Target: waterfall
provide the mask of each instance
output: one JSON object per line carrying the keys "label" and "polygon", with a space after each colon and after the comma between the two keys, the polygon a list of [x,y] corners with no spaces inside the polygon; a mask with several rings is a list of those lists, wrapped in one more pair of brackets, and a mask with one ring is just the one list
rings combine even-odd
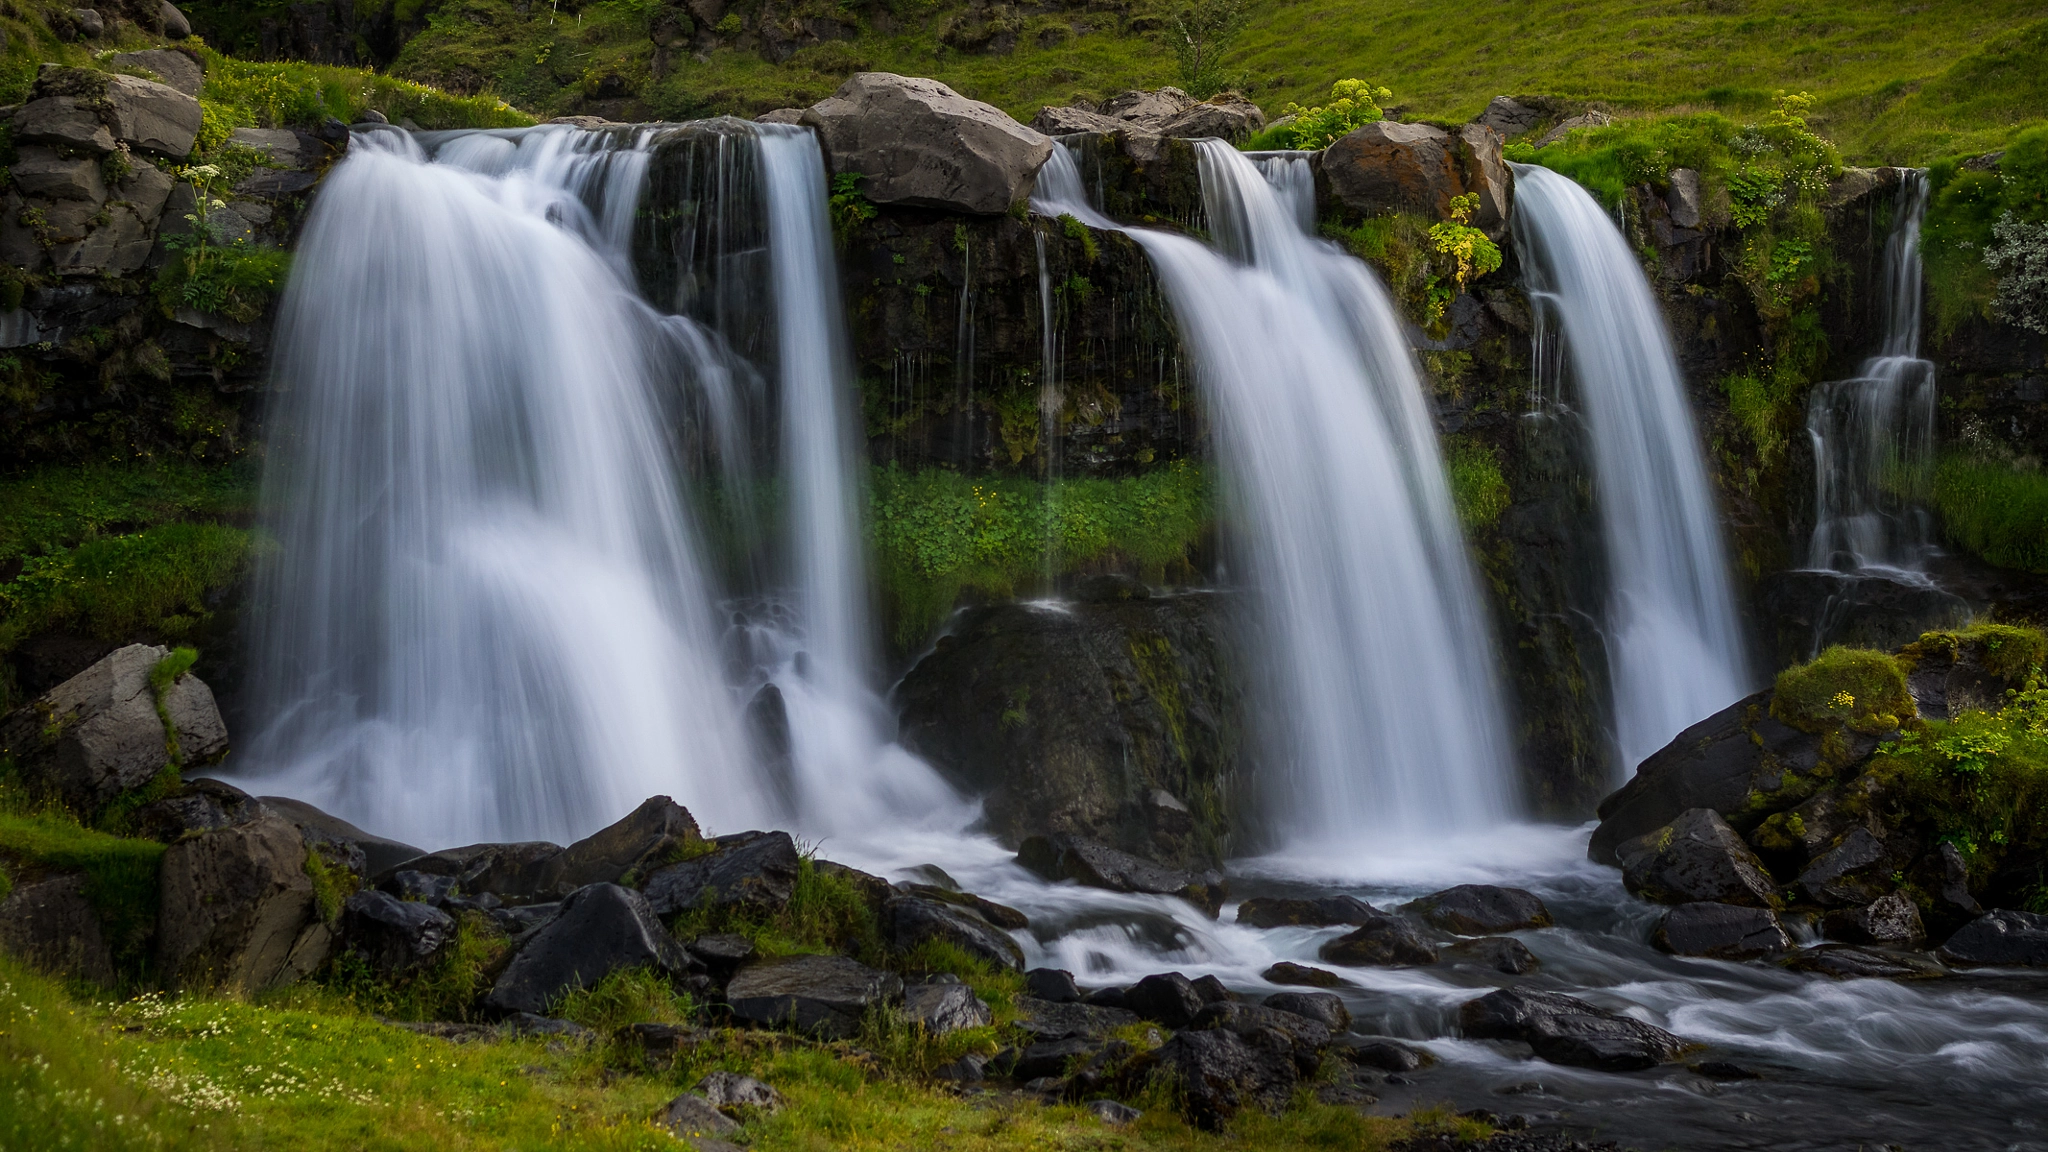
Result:
{"label": "waterfall", "polygon": [[764,798],[742,771],[746,748],[716,661],[718,630],[661,408],[666,384],[707,370],[639,300],[623,273],[646,141],[550,127],[418,143],[401,131],[362,133],[316,202],[281,306],[271,447],[263,494],[276,547],[263,566],[254,613],[258,733],[247,760],[283,788],[384,834],[432,845],[493,837],[574,837],[613,819],[651,793],[687,794],[716,823],[742,823],[765,813]]}
{"label": "waterfall", "polygon": [[[1558,362],[1568,373],[1591,434],[1595,488],[1611,580],[1607,623],[1620,765],[1625,773],[1683,729],[1739,698],[1750,682],[1721,533],[1700,446],[1665,325],[1648,284],[1621,232],[1587,192],[1570,179],[1536,166],[1516,165],[1514,229],[1538,311],[1555,315],[1555,330],[1542,329],[1564,347]],[[1556,397],[1560,383],[1540,390]]]}
{"label": "waterfall", "polygon": [[[1197,143],[1205,205],[1218,248],[1178,235],[1133,229],[1161,278],[1210,405],[1253,598],[1263,666],[1253,678],[1271,759],[1262,766],[1277,831],[1292,850],[1360,850],[1376,839],[1419,837],[1498,822],[1512,808],[1511,755],[1490,639],[1415,365],[1390,300],[1364,265],[1309,237],[1295,205],[1284,201],[1248,159],[1220,140]],[[1066,149],[1056,149],[1039,178],[1036,210],[1115,228],[1085,201],[1077,169]]]}
{"label": "waterfall", "polygon": [[1919,235],[1930,191],[1922,172],[1903,171],[1895,218],[1883,254],[1882,339],[1878,353],[1864,362],[1855,378],[1821,384],[1810,395],[1806,425],[1815,456],[1815,525],[1809,548],[1809,567],[1850,570],[1874,567],[1913,570],[1932,548],[1931,524],[1919,500],[1925,497],[1931,464],[1936,404],[1935,365],[1919,357],[1923,290]]}

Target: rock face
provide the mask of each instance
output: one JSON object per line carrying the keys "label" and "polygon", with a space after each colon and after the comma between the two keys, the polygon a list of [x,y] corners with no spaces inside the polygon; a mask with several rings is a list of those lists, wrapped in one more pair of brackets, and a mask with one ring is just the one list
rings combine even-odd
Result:
{"label": "rock face", "polygon": [[226,751],[227,735],[209,689],[188,672],[165,689],[163,704],[174,728],[168,735],[150,681],[151,672],[170,650],[140,643],[119,649],[0,722],[0,753],[12,756],[28,785],[51,790],[76,810],[92,813],[121,793],[144,785],[173,762],[173,738],[182,763],[195,766],[217,757]]}
{"label": "rock face", "polygon": [[816,131],[833,173],[857,172],[866,178],[859,189],[870,201],[989,215],[1004,213],[1030,193],[1033,178],[1054,146],[1044,135],[1018,124],[993,106],[966,99],[940,82],[881,73],[858,73],[846,81],[834,95],[806,110],[802,122]]}
{"label": "rock face", "polygon": [[1755,959],[1787,952],[1793,947],[1776,914],[1769,909],[1703,902],[1681,905],[1669,911],[1657,927],[1653,940],[1657,947],[1674,954],[1730,960]]}
{"label": "rock face", "polygon": [[1248,1038],[1228,1029],[1178,1032],[1153,1054],[1156,1071],[1178,1088],[1188,1121],[1206,1130],[1216,1131],[1247,1106],[1276,1111],[1284,1107],[1299,1077],[1291,1042],[1284,1035],[1266,1029]]}
{"label": "rock face", "polygon": [[1538,897],[1524,890],[1487,885],[1467,885],[1458,886],[1425,896],[1404,906],[1403,910],[1444,931],[1467,936],[1489,935],[1519,930],[1549,927],[1553,922],[1549,911]]}
{"label": "rock face", "polygon": [[1775,887],[1761,861],[1735,831],[1713,809],[1695,808],[1683,813],[1669,825],[1620,846],[1625,884],[1631,892],[1650,900],[1665,903],[1704,901],[1769,908],[1775,900]]}
{"label": "rock face", "polygon": [[1017,861],[1028,869],[1050,880],[1070,879],[1087,886],[1123,892],[1179,896],[1215,918],[1226,895],[1222,874],[1214,870],[1198,874],[1163,867],[1104,845],[1066,837],[1030,837],[1020,848]]}
{"label": "rock face", "polygon": [[85,895],[85,876],[73,874],[51,877],[38,882],[17,884],[0,904],[0,949],[50,974],[74,975],[105,986],[113,983],[116,976],[111,948],[102,930],[100,916]]}
{"label": "rock face", "polygon": [[1024,961],[1023,952],[1014,939],[970,909],[934,900],[905,896],[889,900],[882,906],[881,921],[884,935],[894,949],[908,953],[928,940],[943,940],[999,968],[1022,970]]}
{"label": "rock face", "polygon": [[1629,1071],[1652,1067],[1676,1058],[1689,1046],[1686,1041],[1662,1029],[1625,1017],[1617,1016],[1584,1001],[1559,994],[1503,989],[1462,1005],[1459,1024],[1467,1038],[1517,1040],[1529,1043],[1539,1057],[1554,1063],[1594,1068],[1606,1071]]}
{"label": "rock face", "polygon": [[863,1016],[872,1008],[900,1003],[905,995],[902,981],[893,974],[872,969],[848,958],[836,956],[800,956],[754,964],[736,973],[726,990],[726,1001],[735,1017],[766,1027],[787,1027],[824,1038],[841,1039],[857,1035]]}
{"label": "rock face", "polygon": [[1021,605],[969,610],[948,636],[906,676],[898,690],[903,739],[967,791],[984,797],[990,828],[1012,844],[1036,835],[1079,837],[1172,866],[1206,868],[1220,863],[1230,834],[1227,787],[1239,764],[1241,693],[1230,671],[1237,663],[1217,595],[1153,597],[1074,603],[1058,613]]}
{"label": "rock face", "polygon": [[455,934],[456,923],[446,912],[427,903],[397,899],[384,891],[370,890],[353,893],[344,904],[341,925],[342,946],[359,955],[380,975],[387,978],[406,975],[427,964]]}
{"label": "rock face", "polygon": [[1504,234],[1512,203],[1512,174],[1501,155],[1502,134],[1482,123],[1467,124],[1453,133],[1432,126],[1383,121],[1362,126],[1333,143],[1324,153],[1319,184],[1333,208],[1354,217],[1397,211],[1417,213],[1431,219],[1448,219],[1451,198],[1473,192],[1480,200],[1470,222],[1497,239]]}
{"label": "rock face", "polygon": [[1438,951],[1423,936],[1416,923],[1401,915],[1381,912],[1353,932],[1324,943],[1318,951],[1324,961],[1350,966],[1402,966],[1434,964],[1438,959]]}
{"label": "rock face", "polygon": [[156,80],[188,96],[197,98],[204,81],[204,66],[197,60],[183,52],[170,49],[152,49],[142,51],[119,53],[112,58],[111,63],[118,68],[145,70],[153,74]]}
{"label": "rock face", "polygon": [[707,841],[714,849],[709,855],[659,868],[648,876],[645,893],[657,916],[702,908],[741,909],[759,912],[777,910],[789,901],[800,865],[794,842],[786,832],[744,832]]}
{"label": "rock face", "polygon": [[2048,966],[2048,916],[2012,910],[1996,910],[1968,923],[1951,936],[1939,952],[1940,958],[1949,964],[1961,966]]}
{"label": "rock face", "polygon": [[142,153],[178,160],[189,154],[202,123],[197,99],[169,85],[124,75],[113,75],[106,79],[103,99],[115,138]]}
{"label": "rock face", "polygon": [[578,987],[592,987],[613,971],[646,966],[671,974],[680,974],[698,966],[685,950],[670,936],[640,893],[611,884],[594,884],[577,891],[563,901],[559,913],[524,941],[483,1002],[488,1010],[505,1015],[516,1012],[544,1013],[564,993]]}
{"label": "rock face", "polygon": [[325,957],[294,952],[302,933],[314,926],[324,939],[325,925],[314,925],[314,887],[306,872],[307,845],[293,824],[265,810],[245,823],[206,832],[167,848],[161,864],[158,945],[158,969],[166,985],[175,988],[218,987],[249,994],[303,975]]}

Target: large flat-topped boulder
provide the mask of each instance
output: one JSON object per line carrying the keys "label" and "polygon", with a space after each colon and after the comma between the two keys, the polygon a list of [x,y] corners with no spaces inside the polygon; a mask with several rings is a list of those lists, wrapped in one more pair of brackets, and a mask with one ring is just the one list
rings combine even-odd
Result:
{"label": "large flat-topped boulder", "polygon": [[859,73],[847,80],[834,95],[806,110],[802,122],[816,131],[833,174],[857,173],[865,177],[859,191],[874,202],[997,216],[1029,196],[1035,174],[1050,155],[1052,141],[990,105],[967,99],[938,81],[883,73]]}
{"label": "large flat-topped boulder", "polygon": [[1323,167],[1332,196],[1349,209],[1366,214],[1395,210],[1413,211],[1433,217],[1447,216],[1450,199],[1463,191],[1457,164],[1457,139],[1444,130],[1428,125],[1381,121],[1362,126],[1334,142],[1326,152]]}
{"label": "large flat-topped boulder", "polygon": [[163,647],[136,644],[120,648],[0,722],[0,753],[13,758],[25,781],[33,787],[52,791],[81,812],[96,810],[125,791],[142,786],[173,761],[174,751],[186,766],[207,762],[227,751],[227,734],[209,688],[188,672],[175,676],[158,694],[151,681],[153,670],[171,653]]}

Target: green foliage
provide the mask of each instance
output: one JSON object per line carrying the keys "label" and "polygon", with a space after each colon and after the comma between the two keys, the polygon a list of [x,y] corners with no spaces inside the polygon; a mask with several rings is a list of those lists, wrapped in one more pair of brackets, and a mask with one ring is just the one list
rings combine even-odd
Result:
{"label": "green foliage", "polygon": [[1186,0],[1172,14],[1172,26],[1166,34],[1177,64],[1179,86],[1197,99],[1206,100],[1231,85],[1224,72],[1223,57],[1230,52],[1250,18],[1243,0]]}
{"label": "green foliage", "polygon": [[864,173],[844,172],[832,177],[827,209],[835,231],[842,237],[862,223],[875,217],[877,209],[860,190],[860,183],[865,177]]}
{"label": "green foliage", "polygon": [[1454,503],[1461,521],[1470,532],[1491,528],[1509,506],[1512,499],[1508,484],[1500,470],[1497,451],[1493,447],[1454,438],[1445,443],[1447,473]]}
{"label": "green foliage", "polygon": [[492,95],[461,97],[429,86],[357,68],[290,62],[258,62],[234,58],[200,47],[206,70],[202,90],[203,140],[223,140],[234,127],[317,127],[329,116],[347,123],[358,123],[366,110],[375,109],[395,123],[404,118],[430,129],[514,127],[530,124],[535,120]]}
{"label": "green foliage", "polygon": [[1931,309],[1939,331],[1947,333],[1971,318],[2000,316],[2023,326],[2048,325],[2048,125],[2017,133],[1993,170],[1980,164],[1967,167],[1955,157],[1929,167],[1930,201],[1922,230],[1922,249]]}
{"label": "green foliage", "polygon": [[2048,572],[2048,476],[2037,470],[2023,471],[2009,463],[1960,451],[1943,453],[1934,468],[1933,501],[1940,512],[1948,539],[1994,565],[2033,572]]}
{"label": "green foliage", "polygon": [[492,987],[494,972],[508,948],[507,937],[487,914],[471,910],[459,913],[455,936],[426,968],[390,984],[378,978],[360,956],[348,951],[331,961],[325,980],[328,991],[352,1004],[357,1010],[399,1020],[416,1021],[468,1021],[475,1018],[479,999]]}
{"label": "green foliage", "polygon": [[160,660],[152,668],[149,679],[157,713],[164,727],[167,749],[173,769],[182,764],[182,754],[179,746],[175,725],[169,713],[165,698],[167,692],[176,679],[190,669],[197,660],[197,650],[182,645]]}
{"label": "green foliage", "polygon": [[1331,87],[1327,103],[1312,107],[1289,103],[1282,115],[1294,117],[1290,122],[1269,128],[1246,144],[1247,149],[1322,149],[1359,127],[1383,119],[1381,102],[1392,98],[1391,89],[1352,78],[1336,81]]}
{"label": "green foliage", "polygon": [[684,940],[706,933],[732,933],[748,937],[764,956],[777,956],[847,952],[878,962],[884,954],[874,911],[861,891],[846,877],[817,868],[813,851],[806,849],[800,857],[798,874],[788,903],[766,918],[746,912],[728,909],[699,909],[680,913],[672,926],[675,936]]}
{"label": "green foliage", "polygon": [[1859,733],[1880,734],[1894,730],[1917,714],[1899,662],[1884,652],[1833,646],[1807,664],[1785,670],[1777,678],[1770,712],[1782,724],[1821,735],[1842,727]]}
{"label": "green foliage", "polygon": [[313,886],[316,906],[322,921],[331,925],[337,921],[347,900],[357,889],[357,878],[345,868],[329,864],[317,849],[309,847],[303,869]]}
{"label": "green foliage", "polygon": [[1115,479],[1072,479],[1047,484],[1009,475],[971,478],[940,470],[911,473],[892,466],[876,469],[872,476],[870,517],[882,582],[891,600],[895,641],[905,648],[916,645],[951,607],[962,589],[971,587],[1004,597],[1042,582],[1048,553],[1057,556],[1063,572],[1083,569],[1111,557],[1128,558],[1156,583],[1185,563],[1193,545],[1208,530],[1213,514],[1206,474],[1196,465],[1182,461],[1137,476]]}
{"label": "green foliage", "polygon": [[1078,242],[1082,245],[1085,258],[1091,263],[1097,260],[1099,253],[1098,245],[1091,230],[1077,218],[1069,214],[1062,214],[1059,219],[1063,235],[1069,240]]}
{"label": "green foliage", "polygon": [[229,239],[211,213],[226,206],[215,190],[230,183],[219,165],[205,164],[181,170],[178,175],[192,183],[196,194],[196,210],[184,216],[190,229],[162,234],[162,242],[171,255],[157,276],[154,292],[164,315],[171,316],[183,307],[244,324],[260,318],[271,299],[283,291],[291,256],[284,250],[252,244],[240,237]]}
{"label": "green foliage", "polygon": [[1452,198],[1450,205],[1450,220],[1432,225],[1428,234],[1436,252],[1452,257],[1454,264],[1452,275],[1458,289],[1462,291],[1470,278],[1487,274],[1501,267],[1502,255],[1498,247],[1479,229],[1470,226],[1469,222],[1480,201],[1477,193],[1467,193]]}
{"label": "green foliage", "polygon": [[644,967],[611,971],[593,987],[572,989],[552,1009],[553,1014],[607,1035],[633,1023],[685,1024],[693,1018],[694,1006],[687,995],[676,991],[665,975],[654,969]]}

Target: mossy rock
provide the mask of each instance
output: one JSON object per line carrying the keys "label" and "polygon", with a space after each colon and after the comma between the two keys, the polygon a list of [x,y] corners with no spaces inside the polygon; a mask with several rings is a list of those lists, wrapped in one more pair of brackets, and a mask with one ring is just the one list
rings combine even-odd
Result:
{"label": "mossy rock", "polygon": [[1914,700],[1907,686],[1905,670],[1896,659],[1882,652],[1834,646],[1812,661],[1779,674],[1771,705],[1771,715],[1788,726],[1811,733],[1825,735],[1843,728],[1870,736],[1890,732],[1917,715]]}

